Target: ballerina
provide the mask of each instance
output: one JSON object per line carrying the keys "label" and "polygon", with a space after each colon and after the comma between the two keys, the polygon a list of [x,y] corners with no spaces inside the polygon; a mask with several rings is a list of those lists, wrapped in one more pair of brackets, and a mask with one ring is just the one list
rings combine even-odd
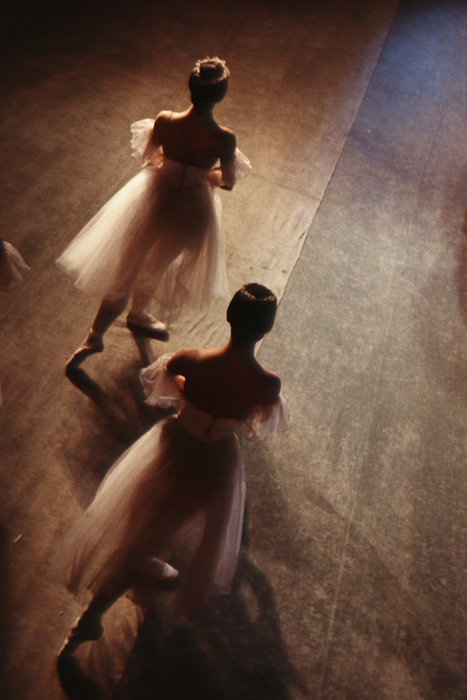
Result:
{"label": "ballerina", "polygon": [[66,582],[68,590],[76,595],[86,589],[93,594],[92,602],[74,625],[60,654],[71,654],[83,641],[99,639],[103,632],[101,617],[117,598],[132,588],[135,601],[143,588],[173,586],[169,608],[173,615],[191,618],[199,612],[210,594],[230,592],[240,547],[244,504],[244,478],[242,457],[236,432],[250,439],[285,430],[288,422],[287,407],[280,393],[280,380],[277,375],[261,367],[254,357],[255,345],[273,326],[277,303],[276,298],[270,290],[258,284],[248,284],[235,294],[228,308],[227,319],[231,326],[231,339],[223,349],[188,349],[164,355],[140,374],[149,404],[177,408],[177,413],[156,424],[123,455],[105,478],[92,503],[78,521],[65,543],[63,550],[68,558]]}
{"label": "ballerina", "polygon": [[228,298],[228,287],[223,244],[220,227],[221,200],[215,188],[231,190],[238,179],[251,169],[248,159],[237,149],[234,132],[217,124],[213,117],[213,107],[226,96],[230,73],[223,60],[207,58],[197,63],[189,78],[192,106],[183,113],[162,111],[155,120],[145,119],[131,125],[133,155],[141,161],[142,170],[109,200],[77,236],[59,258],[56,263],[74,277],[76,286],[87,293],[99,296],[102,301],[87,337],[67,362],[67,370],[77,367],[89,355],[104,351],[103,334],[125,309],[131,296],[131,307],[127,317],[127,326],[134,336],[168,340],[167,325],[147,312],[152,301],[159,306],[159,315],[170,313],[172,320],[186,303],[205,307],[215,296]]}

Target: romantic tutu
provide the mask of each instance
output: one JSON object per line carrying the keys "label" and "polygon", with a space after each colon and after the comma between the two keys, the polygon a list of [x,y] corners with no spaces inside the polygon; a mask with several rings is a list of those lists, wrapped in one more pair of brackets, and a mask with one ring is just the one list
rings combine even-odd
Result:
{"label": "romantic tutu", "polygon": [[168,353],[142,372],[141,379],[149,404],[175,408],[177,413],[158,423],[139,439],[115,464],[105,478],[90,506],[79,519],[66,539],[63,549],[66,557],[66,581],[68,589],[75,595],[86,589],[96,594],[122,587],[137,587],[134,576],[149,558],[168,563],[180,572],[181,586],[174,594],[174,610],[180,593],[202,603],[210,593],[229,593],[235,572],[241,539],[245,493],[243,461],[237,434],[253,439],[263,439],[272,433],[286,430],[288,422],[288,411],[282,396],[271,406],[259,406],[244,420],[218,418],[205,413],[186,400],[167,368]]}
{"label": "romantic tutu", "polygon": [[73,277],[78,288],[101,299],[118,300],[129,296],[135,283],[153,300],[159,317],[173,319],[184,305],[204,307],[215,297],[229,297],[224,247],[221,226],[221,202],[217,187],[224,185],[232,186],[252,168],[247,158],[237,149],[235,158],[222,168],[203,169],[170,160],[151,140],[154,119],[144,119],[131,125],[133,156],[139,160],[142,170],[114,195],[79,233],[56,262]]}

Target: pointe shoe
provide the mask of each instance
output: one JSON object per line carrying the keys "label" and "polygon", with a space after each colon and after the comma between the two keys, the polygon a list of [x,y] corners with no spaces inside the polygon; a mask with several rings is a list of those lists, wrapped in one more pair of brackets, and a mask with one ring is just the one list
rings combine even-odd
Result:
{"label": "pointe shoe", "polygon": [[155,580],[167,582],[176,580],[179,576],[179,572],[169,564],[155,557],[146,557],[143,561],[140,571],[142,575]]}
{"label": "pointe shoe", "polygon": [[87,641],[97,641],[102,635],[104,630],[100,618],[83,616],[76,620],[59,653],[59,657],[73,654],[80,645]]}
{"label": "pointe shoe", "polygon": [[93,354],[98,353],[103,351],[104,347],[102,336],[91,331],[82,343],[69,359],[66,364],[66,372],[71,369],[78,367],[85,358]]}
{"label": "pointe shoe", "polygon": [[166,325],[149,314],[145,313],[143,317],[139,317],[128,315],[126,322],[127,328],[131,331],[134,336],[141,336],[156,339],[164,342],[169,340],[169,333]]}

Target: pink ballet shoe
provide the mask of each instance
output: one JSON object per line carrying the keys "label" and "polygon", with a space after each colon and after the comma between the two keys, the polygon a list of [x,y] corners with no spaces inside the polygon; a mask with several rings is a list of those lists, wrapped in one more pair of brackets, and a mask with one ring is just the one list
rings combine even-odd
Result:
{"label": "pink ballet shoe", "polygon": [[66,364],[66,373],[74,368],[78,367],[85,358],[93,354],[98,353],[103,351],[104,347],[102,336],[92,331],[91,330],[87,337],[69,359]]}
{"label": "pink ballet shoe", "polygon": [[146,557],[143,561],[140,571],[140,573],[144,576],[154,580],[167,582],[174,581],[178,578],[179,572],[169,564],[155,557]]}
{"label": "pink ballet shoe", "polygon": [[83,615],[81,618],[77,618],[75,624],[72,628],[61,649],[58,656],[61,657],[73,654],[80,645],[87,641],[97,641],[102,635],[104,630],[100,618]]}
{"label": "pink ballet shoe", "polygon": [[165,342],[169,340],[169,333],[166,325],[149,314],[145,312],[144,316],[138,316],[129,314],[126,321],[127,328],[131,331],[134,336],[141,336],[156,339]]}

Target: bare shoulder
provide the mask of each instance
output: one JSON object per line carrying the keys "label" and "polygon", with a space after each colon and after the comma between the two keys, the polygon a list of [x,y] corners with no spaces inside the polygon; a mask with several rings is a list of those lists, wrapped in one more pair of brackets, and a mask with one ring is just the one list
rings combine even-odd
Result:
{"label": "bare shoulder", "polygon": [[155,123],[165,123],[169,121],[171,119],[173,112],[168,110],[162,110],[157,116],[155,120]]}
{"label": "bare shoulder", "polygon": [[172,374],[186,376],[186,373],[190,371],[197,359],[198,355],[198,350],[194,348],[185,348],[174,354],[167,364],[168,371]]}
{"label": "bare shoulder", "polygon": [[155,120],[153,131],[153,141],[159,144],[161,139],[165,132],[166,127],[170,123],[172,112],[165,110],[159,113]]}
{"label": "bare shoulder", "polygon": [[267,405],[275,402],[279,396],[281,388],[281,381],[279,376],[273,372],[268,370],[264,370],[264,380],[263,394],[261,403],[264,405]]}

